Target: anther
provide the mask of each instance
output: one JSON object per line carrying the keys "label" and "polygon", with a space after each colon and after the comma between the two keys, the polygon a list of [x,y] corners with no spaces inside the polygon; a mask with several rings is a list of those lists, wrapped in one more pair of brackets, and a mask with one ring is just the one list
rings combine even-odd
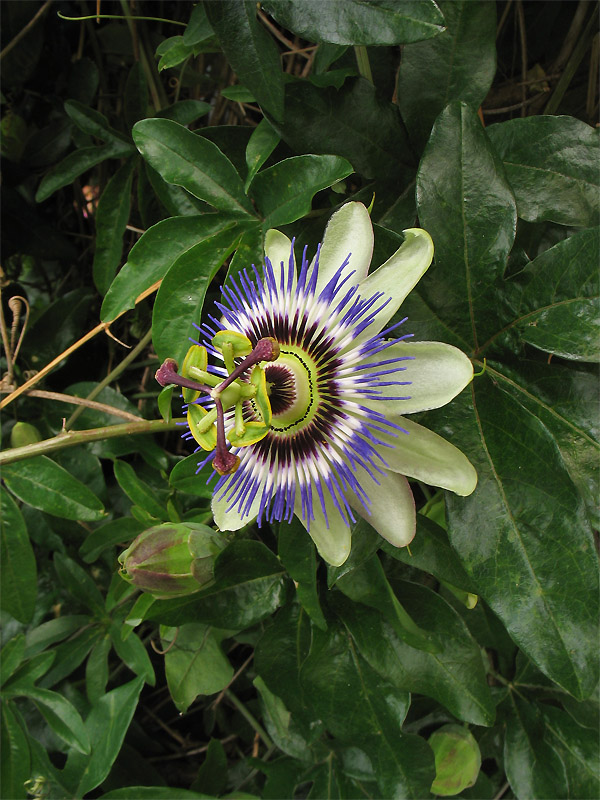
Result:
{"label": "anther", "polygon": [[217,414],[217,419],[216,423],[217,429],[217,438],[216,453],[212,463],[215,470],[221,475],[226,475],[234,473],[237,469],[240,463],[240,458],[229,451],[227,446],[224,427],[224,415],[222,403],[219,398],[215,398],[215,406]]}

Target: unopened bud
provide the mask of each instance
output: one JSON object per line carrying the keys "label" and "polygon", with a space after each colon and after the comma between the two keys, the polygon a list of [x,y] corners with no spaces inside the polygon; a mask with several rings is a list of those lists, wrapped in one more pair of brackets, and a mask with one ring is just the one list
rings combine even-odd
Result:
{"label": "unopened bud", "polygon": [[228,538],[204,525],[192,523],[165,523],[143,531],[119,557],[121,577],[159,599],[188,595],[212,584],[215,558],[228,543]]}

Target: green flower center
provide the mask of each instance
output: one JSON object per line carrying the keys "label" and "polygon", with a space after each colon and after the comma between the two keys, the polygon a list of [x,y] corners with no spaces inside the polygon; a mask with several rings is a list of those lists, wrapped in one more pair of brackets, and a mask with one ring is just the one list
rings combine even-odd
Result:
{"label": "green flower center", "polygon": [[280,348],[279,359],[266,367],[267,392],[269,393],[273,414],[270,429],[275,433],[287,435],[294,434],[311,423],[319,404],[319,395],[317,387],[317,368],[312,358],[299,348],[292,345],[285,345]]}

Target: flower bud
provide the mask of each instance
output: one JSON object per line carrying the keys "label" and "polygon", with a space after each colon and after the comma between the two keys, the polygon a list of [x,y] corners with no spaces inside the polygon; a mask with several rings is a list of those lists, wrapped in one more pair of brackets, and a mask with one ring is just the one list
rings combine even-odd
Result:
{"label": "flower bud", "polygon": [[191,594],[210,585],[213,581],[214,559],[229,541],[226,537],[204,525],[192,523],[165,523],[153,527],[141,533],[119,557],[121,576],[142,590],[151,593],[155,598],[164,599]]}

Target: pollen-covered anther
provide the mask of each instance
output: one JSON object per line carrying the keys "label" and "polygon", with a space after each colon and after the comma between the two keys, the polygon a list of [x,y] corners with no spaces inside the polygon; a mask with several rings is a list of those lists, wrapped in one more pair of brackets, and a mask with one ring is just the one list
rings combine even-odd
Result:
{"label": "pollen-covered anther", "polygon": [[214,458],[212,464],[213,467],[217,473],[223,476],[233,474],[238,468],[240,464],[240,458],[227,450],[220,452],[217,447],[217,453]]}
{"label": "pollen-covered anther", "polygon": [[168,357],[155,373],[155,378],[159,384],[163,387],[174,383],[174,376],[177,376],[178,366],[177,361]]}

